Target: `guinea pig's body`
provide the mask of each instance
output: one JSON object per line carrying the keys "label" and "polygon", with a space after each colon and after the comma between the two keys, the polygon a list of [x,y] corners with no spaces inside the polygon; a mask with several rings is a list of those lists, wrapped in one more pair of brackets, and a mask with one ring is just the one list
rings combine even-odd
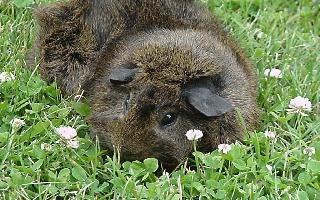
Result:
{"label": "guinea pig's body", "polygon": [[166,166],[175,166],[184,160],[192,150],[192,142],[186,139],[185,133],[191,129],[203,130],[204,136],[198,142],[198,149],[209,152],[219,144],[233,142],[243,136],[243,128],[238,117],[240,113],[248,130],[254,129],[259,121],[259,110],[256,103],[257,91],[257,82],[254,69],[242,51],[224,31],[222,27],[210,13],[194,0],[94,0],[88,1],[72,0],[66,3],[62,3],[38,9],[35,14],[40,24],[40,29],[37,43],[39,57],[43,60],[40,66],[41,75],[48,81],[56,80],[62,91],[67,94],[72,94],[82,89],[92,108],[92,115],[87,119],[92,127],[92,134],[99,136],[102,147],[112,149],[114,145],[119,148],[123,159],[128,160],[156,157]]}

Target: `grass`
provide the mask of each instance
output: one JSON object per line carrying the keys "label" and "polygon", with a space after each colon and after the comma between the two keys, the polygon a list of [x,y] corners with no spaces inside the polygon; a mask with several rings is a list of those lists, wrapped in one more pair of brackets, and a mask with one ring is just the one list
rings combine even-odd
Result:
{"label": "grass", "polygon": [[[31,15],[30,1],[0,1],[0,72],[9,72],[15,75],[15,80],[0,83],[0,199],[219,199],[320,199],[320,193],[320,103],[320,53],[320,0],[287,1],[247,0],[243,1],[233,0],[214,0],[204,1],[212,12],[221,18],[230,32],[246,51],[256,67],[260,82],[259,103],[264,111],[263,121],[260,129],[253,133],[249,133],[244,141],[232,145],[232,149],[226,155],[216,150],[209,154],[194,152],[197,159],[197,170],[186,169],[185,164],[170,174],[160,171],[157,160],[151,158],[141,162],[136,161],[132,162],[119,163],[117,156],[102,158],[107,153],[99,149],[97,142],[90,139],[88,125],[83,121],[88,112],[87,106],[74,99],[63,98],[55,84],[49,85],[41,79],[37,72],[25,69],[25,55],[34,38],[35,32],[35,23]],[[82,145],[77,149],[68,148],[54,131],[54,127],[63,126],[76,127]],[[290,100],[297,96],[307,97],[312,102],[312,111],[306,116],[291,114],[287,111]],[[283,72],[283,78],[279,79],[264,76],[264,69],[277,68]],[[12,128],[10,122],[15,118],[23,119],[26,124],[20,128]],[[265,129],[276,133],[276,141],[264,136]],[[315,147],[315,153],[309,156],[302,152],[309,147]],[[44,143],[52,149],[44,148]]]}

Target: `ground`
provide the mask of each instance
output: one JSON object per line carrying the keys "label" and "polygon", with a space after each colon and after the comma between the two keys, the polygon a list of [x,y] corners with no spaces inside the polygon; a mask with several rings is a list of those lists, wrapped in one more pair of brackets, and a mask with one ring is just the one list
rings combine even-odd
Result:
{"label": "ground", "polygon": [[[320,102],[320,44],[320,0],[282,1],[260,0],[203,0],[201,1],[225,23],[229,32],[241,45],[254,64],[260,81],[258,102],[264,111],[262,126],[255,132],[247,133],[245,140],[231,145],[231,151],[226,147],[221,151],[216,150],[209,154],[205,154],[195,151],[195,159],[188,160],[195,169],[188,169],[184,165],[169,174],[159,169],[157,160],[151,158],[141,162],[127,162],[120,164],[116,155],[102,159],[107,152],[100,150],[97,141],[92,141],[89,136],[89,128],[83,119],[90,112],[88,106],[79,102],[79,99],[63,98],[55,84],[48,84],[41,79],[37,70],[29,70],[25,68],[25,56],[35,37],[35,22],[32,18],[31,12],[34,5],[32,0],[0,1],[0,184],[0,199],[165,199],[320,199]],[[54,129],[63,126],[68,126],[76,129],[78,135],[74,140],[79,141],[80,146],[65,139]],[[267,73],[266,69],[279,69],[282,74],[273,71]],[[304,98],[294,99],[299,96]]]}

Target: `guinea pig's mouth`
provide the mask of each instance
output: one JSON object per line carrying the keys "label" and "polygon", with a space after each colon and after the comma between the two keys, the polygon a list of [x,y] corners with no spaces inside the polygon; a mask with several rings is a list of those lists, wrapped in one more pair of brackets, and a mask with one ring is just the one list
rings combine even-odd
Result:
{"label": "guinea pig's mouth", "polygon": [[157,158],[162,167],[168,171],[171,171],[175,169],[178,165],[183,163],[187,158],[188,155],[181,154],[177,154],[177,152],[176,151],[172,151],[173,149],[172,147],[165,145],[167,144],[162,144],[162,145],[152,148],[152,152],[154,152],[153,157]]}
{"label": "guinea pig's mouth", "polygon": [[121,161],[131,161],[138,160],[142,161],[147,158],[153,158],[151,157],[158,159],[160,167],[161,166],[163,167],[161,168],[168,170],[166,171],[171,171],[175,169],[178,165],[182,163],[183,160],[176,158],[173,156],[167,153],[161,152],[162,153],[157,153],[157,155],[147,154],[137,153],[139,154],[134,154],[127,152],[121,152]]}
{"label": "guinea pig's mouth", "polygon": [[161,154],[161,156],[157,158],[162,166],[162,167],[168,171],[173,171],[178,165],[182,163],[183,162],[178,159],[174,157],[169,155]]}

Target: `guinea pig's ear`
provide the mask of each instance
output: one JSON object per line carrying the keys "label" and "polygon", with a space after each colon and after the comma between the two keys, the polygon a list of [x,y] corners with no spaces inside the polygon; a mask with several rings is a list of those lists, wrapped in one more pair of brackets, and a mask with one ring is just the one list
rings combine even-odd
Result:
{"label": "guinea pig's ear", "polygon": [[217,117],[222,115],[233,110],[233,108],[231,104],[228,100],[213,93],[210,89],[203,86],[190,86],[184,89],[184,95],[186,96],[187,100],[190,104],[192,106],[207,117]]}
{"label": "guinea pig's ear", "polygon": [[111,83],[121,85],[130,83],[134,78],[139,69],[135,68],[131,68],[124,66],[122,66],[117,68],[112,71],[110,76],[109,79]]}

